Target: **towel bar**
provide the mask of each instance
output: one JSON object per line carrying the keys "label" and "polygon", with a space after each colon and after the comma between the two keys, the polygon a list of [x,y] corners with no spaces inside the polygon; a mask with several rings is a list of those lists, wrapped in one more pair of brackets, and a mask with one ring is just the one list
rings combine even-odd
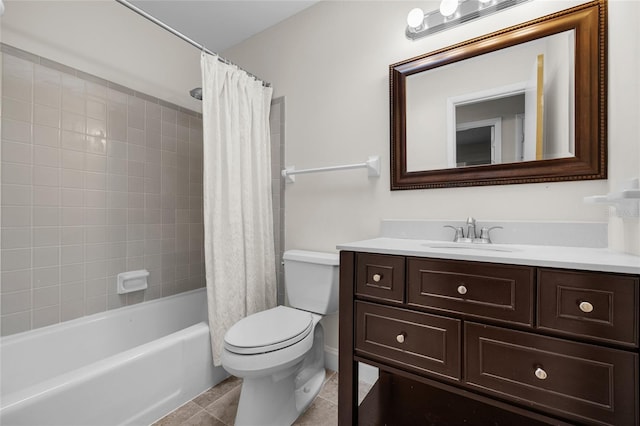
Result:
{"label": "towel bar", "polygon": [[379,156],[370,156],[366,162],[354,164],[322,167],[306,169],[296,170],[294,166],[289,166],[282,170],[281,174],[287,183],[295,183],[295,174],[303,174],[320,172],[346,170],[361,168],[368,168],[368,176],[373,177],[380,177],[380,160]]}

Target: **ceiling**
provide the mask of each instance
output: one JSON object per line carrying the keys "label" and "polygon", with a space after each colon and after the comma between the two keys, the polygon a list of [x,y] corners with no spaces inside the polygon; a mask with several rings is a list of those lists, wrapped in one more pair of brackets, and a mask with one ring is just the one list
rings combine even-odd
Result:
{"label": "ceiling", "polygon": [[318,0],[135,0],[129,2],[147,13],[185,35],[213,52],[219,53],[284,20],[318,2]]}

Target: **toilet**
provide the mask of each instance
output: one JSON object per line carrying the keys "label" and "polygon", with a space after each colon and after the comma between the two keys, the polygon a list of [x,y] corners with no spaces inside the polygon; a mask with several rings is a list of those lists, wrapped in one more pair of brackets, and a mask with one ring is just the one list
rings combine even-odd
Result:
{"label": "toilet", "polygon": [[244,378],[235,422],[236,426],[289,426],[303,413],[319,392],[325,377],[324,354],[324,332],[320,321],[324,315],[336,313],[338,309],[338,276],[339,258],[338,254],[296,250],[289,250],[284,253],[285,286],[290,306],[280,306],[251,315],[234,324],[225,334],[223,351],[221,357],[223,367],[232,375]]}

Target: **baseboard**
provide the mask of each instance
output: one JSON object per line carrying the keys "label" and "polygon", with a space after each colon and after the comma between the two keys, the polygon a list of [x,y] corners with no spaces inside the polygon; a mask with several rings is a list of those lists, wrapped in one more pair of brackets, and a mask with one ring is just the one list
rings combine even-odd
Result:
{"label": "baseboard", "polygon": [[324,350],[325,360],[325,368],[334,371],[338,371],[338,349],[326,346],[325,346]]}

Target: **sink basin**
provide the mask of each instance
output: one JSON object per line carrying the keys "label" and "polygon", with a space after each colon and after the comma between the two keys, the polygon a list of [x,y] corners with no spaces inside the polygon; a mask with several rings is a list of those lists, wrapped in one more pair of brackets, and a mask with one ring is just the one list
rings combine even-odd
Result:
{"label": "sink basin", "polygon": [[422,246],[435,249],[447,249],[456,250],[460,249],[467,250],[493,251],[502,252],[513,252],[517,251],[515,248],[507,247],[503,245],[487,244],[462,243],[450,242],[430,242],[422,244]]}

